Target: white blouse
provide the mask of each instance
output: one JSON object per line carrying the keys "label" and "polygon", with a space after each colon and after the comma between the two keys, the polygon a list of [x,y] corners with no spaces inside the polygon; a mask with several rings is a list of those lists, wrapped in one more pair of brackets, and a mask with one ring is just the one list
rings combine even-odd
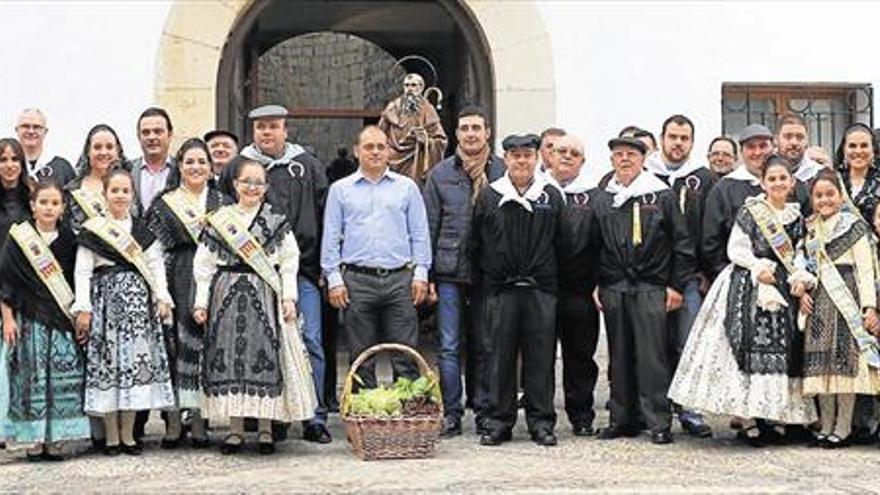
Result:
{"label": "white blouse", "polygon": [[[299,263],[300,251],[292,230],[284,236],[280,245],[272,254],[268,256],[270,264],[278,267],[278,272],[281,278],[282,291],[281,300],[289,299],[298,300],[297,277]],[[209,300],[212,280],[219,267],[228,265],[219,258],[216,252],[212,252],[205,244],[199,243],[193,262],[193,272],[196,285],[194,308],[207,309]],[[244,224],[250,226],[260,209],[256,208],[250,211],[246,211],[237,206],[233,206],[240,214]]]}
{"label": "white blouse", "polygon": [[[75,301],[71,312],[92,312],[92,307],[90,293],[92,280],[95,269],[106,266],[115,266],[114,262],[99,255],[87,247],[79,246],[77,250],[74,273],[75,285]],[[173,306],[173,301],[168,290],[163,254],[164,249],[157,238],[144,253],[145,259],[155,281],[157,293],[155,296],[156,300]],[[131,216],[121,220],[112,220],[119,226],[127,232],[131,232],[132,224]]]}

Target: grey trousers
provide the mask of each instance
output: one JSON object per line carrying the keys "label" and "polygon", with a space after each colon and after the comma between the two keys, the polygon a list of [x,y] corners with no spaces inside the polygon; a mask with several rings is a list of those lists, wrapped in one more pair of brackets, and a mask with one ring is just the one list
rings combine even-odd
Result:
{"label": "grey trousers", "polygon": [[[350,270],[343,270],[343,278],[349,297],[349,306],[341,312],[352,362],[366,349],[378,343],[400,343],[416,348],[418,341],[418,318],[411,294],[412,270],[403,270],[384,276],[354,272]],[[402,376],[414,379],[419,375],[417,367],[409,356],[394,354],[391,359],[395,377]],[[370,359],[360,367],[357,373],[363,381],[366,388],[374,388],[376,384],[374,359]]]}

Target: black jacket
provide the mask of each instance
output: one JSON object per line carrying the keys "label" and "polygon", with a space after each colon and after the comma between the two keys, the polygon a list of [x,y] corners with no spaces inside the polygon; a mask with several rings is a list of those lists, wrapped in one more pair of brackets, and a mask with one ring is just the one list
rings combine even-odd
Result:
{"label": "black jacket", "polygon": [[747,181],[732,179],[725,177],[718,181],[706,200],[705,210],[703,218],[702,245],[703,266],[708,277],[713,278],[730,262],[727,254],[727,245],[738,211],[743,205],[746,198],[758,195],[763,191],[760,186]]}
{"label": "black jacket", "polygon": [[490,187],[486,187],[480,194],[475,205],[472,232],[473,258],[476,262],[476,279],[493,294],[518,285],[555,293],[558,287],[558,273],[557,252],[561,233],[560,224],[564,202],[562,195],[554,185],[546,184],[543,190],[544,194],[536,201],[530,202],[534,212],[529,212],[522,206],[514,202],[508,202],[499,207],[498,203],[503,196]]}
{"label": "black jacket", "polygon": [[[598,285],[605,287],[622,283],[631,285],[644,284],[662,287],[673,287],[681,293],[687,280],[693,276],[696,270],[696,260],[693,242],[672,190],[666,189],[657,192],[631,198],[619,208],[613,208],[613,194],[598,189],[592,202],[601,232],[601,246]],[[639,217],[641,229],[641,244],[633,245],[633,203],[639,201]]]}
{"label": "black jacket", "polygon": [[597,275],[599,267],[599,254],[601,246],[601,234],[595,210],[594,202],[598,189],[594,189],[578,194],[566,194],[566,202],[561,221],[558,253],[559,257],[559,290],[580,294],[590,294],[596,285]]}
{"label": "black jacket", "polygon": [[[432,278],[440,282],[471,283],[472,269],[468,244],[471,234],[471,224],[474,208],[471,200],[473,189],[471,180],[463,169],[461,161],[457,154],[440,161],[429,173],[422,191],[427,213],[433,258],[432,269]],[[486,175],[490,183],[503,175],[506,169],[503,159],[491,155],[486,167]]]}
{"label": "black jacket", "polygon": [[300,251],[300,261],[299,274],[317,284],[320,277],[320,243],[324,208],[328,186],[324,167],[318,159],[307,152],[303,152],[292,159],[302,165],[302,172],[296,167],[277,166],[270,169],[267,175],[269,186],[266,196],[267,201],[273,205],[276,210],[286,215],[293,229]]}

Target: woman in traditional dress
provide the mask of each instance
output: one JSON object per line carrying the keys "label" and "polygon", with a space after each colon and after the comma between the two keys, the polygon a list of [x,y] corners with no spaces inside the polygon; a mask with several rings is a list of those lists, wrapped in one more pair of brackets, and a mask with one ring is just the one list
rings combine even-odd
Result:
{"label": "woman in traditional dress", "polygon": [[870,222],[880,200],[880,169],[875,162],[875,153],[874,136],[870,127],[860,123],[855,123],[846,128],[843,139],[837,154],[839,171],[846,196],[850,199],[866,222]]}
{"label": "woman in traditional dress", "polygon": [[88,133],[78,165],[79,175],[65,186],[66,200],[66,210],[65,221],[76,234],[80,232],[82,224],[89,219],[106,213],[107,206],[104,198],[103,179],[111,169],[127,163],[118,136],[112,128],[104,124],[97,124]]}
{"label": "woman in traditional dress", "polygon": [[164,248],[165,264],[169,290],[174,301],[174,322],[169,343],[172,374],[176,392],[178,411],[169,412],[165,436],[161,447],[169,449],[178,447],[182,434],[180,410],[187,409],[192,410],[191,441],[194,448],[205,448],[208,444],[205,422],[199,411],[201,363],[204,331],[192,320],[192,310],[195,293],[195,284],[193,278],[193,261],[206,214],[214,211],[224,204],[224,195],[208,185],[212,172],[212,164],[207,146],[201,139],[192,138],[183,143],[176,155],[176,163],[180,171],[181,185],[175,189],[165,192],[154,202],[146,216],[147,223]]}
{"label": "woman in traditional dress", "polygon": [[716,279],[705,299],[691,332],[669,391],[669,397],[683,406],[715,414],[730,415],[743,419],[739,438],[753,445],[762,445],[779,433],[773,428],[759,428],[759,419],[789,424],[806,424],[815,420],[815,407],[801,393],[801,379],[803,342],[800,331],[796,327],[796,305],[790,294],[789,278],[797,276],[794,266],[795,247],[803,234],[803,224],[798,204],[785,202],[794,185],[789,162],[781,156],[771,155],[765,160],[761,180],[765,194],[747,199],[737,215],[727,248],[730,263]]}
{"label": "woman in traditional dress", "polygon": [[29,190],[27,180],[28,176],[23,172],[26,160],[23,150],[17,140],[10,138],[0,139],[0,245],[6,238],[9,230],[12,225],[28,218]]}
{"label": "woman in traditional dress", "polygon": [[238,204],[223,207],[210,215],[193,262],[194,275],[197,286],[193,316],[197,324],[206,324],[202,388],[203,392],[202,412],[211,422],[230,420],[231,430],[220,449],[225,454],[238,453],[244,441],[244,418],[258,418],[258,451],[264,455],[275,452],[270,421],[290,422],[312,418],[317,403],[308,357],[298,332],[296,317],[297,276],[299,249],[286,217],[277,213],[265,202],[266,176],[263,166],[247,159],[237,168],[234,181],[238,198]]}
{"label": "woman in traditional dress", "polygon": [[8,417],[11,441],[27,448],[26,454],[29,460],[61,460],[63,442],[89,437],[89,422],[83,411],[82,392],[84,369],[82,351],[75,340],[70,311],[74,296],[71,288],[76,250],[73,232],[58,224],[63,208],[62,188],[56,181],[48,180],[36,184],[30,204],[34,220],[14,224],[0,255],[0,291],[4,342],[8,351],[9,397],[10,401]]}
{"label": "woman in traditional dress", "polygon": [[107,216],[90,217],[82,226],[76,260],[75,273],[76,301],[74,307],[77,331],[88,332],[87,357],[84,408],[87,414],[103,417],[106,438],[105,453],[113,456],[121,451],[130,455],[140,455],[142,447],[133,439],[133,428],[136,410],[173,409],[174,398],[164,337],[160,319],[170,319],[172,301],[167,289],[161,243],[156,240],[144,222],[130,215],[133,190],[132,178],[126,170],[114,169],[104,177]]}
{"label": "woman in traditional dress", "polygon": [[876,309],[876,253],[870,225],[856,212],[842,211],[845,191],[835,172],[826,170],[819,173],[812,186],[811,194],[815,215],[807,221],[807,233],[799,251],[798,262],[806,267],[814,277],[796,284],[793,293],[798,294],[810,289],[801,299],[801,312],[806,314],[803,395],[818,396],[821,429],[817,435],[817,445],[828,448],[848,446],[856,394],[876,395],[880,390],[880,357],[877,339],[871,333],[880,330]]}

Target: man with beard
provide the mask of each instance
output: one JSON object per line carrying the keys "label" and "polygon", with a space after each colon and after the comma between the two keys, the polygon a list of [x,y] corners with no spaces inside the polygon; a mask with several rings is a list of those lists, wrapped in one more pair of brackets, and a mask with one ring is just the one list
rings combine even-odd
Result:
{"label": "man with beard", "polygon": [[671,444],[671,406],[666,396],[673,371],[669,361],[667,334],[668,314],[682,306],[682,293],[697,268],[693,244],[676,195],[665,183],[642,168],[647,148],[642,141],[632,138],[616,138],[609,141],[614,174],[606,187],[598,189],[591,199],[601,234],[597,302],[604,314],[608,340],[610,381],[610,426],[600,432],[599,438],[604,440],[639,435],[639,412],[651,430],[651,441],[656,444]]}
{"label": "man with beard", "polygon": [[442,159],[447,145],[447,138],[435,109],[423,95],[424,81],[420,75],[412,73],[405,76],[403,84],[403,94],[390,102],[382,112],[378,126],[388,136],[391,149],[390,165],[392,170],[413,179],[418,183],[422,183],[429,169]]}
{"label": "man with beard", "polygon": [[736,163],[738,156],[738,152],[736,142],[731,138],[724,136],[718,136],[713,139],[710,144],[707,156],[710,168],[716,175],[719,179],[730,173],[733,169]]}
{"label": "man with beard", "polygon": [[716,183],[707,198],[703,217],[702,242],[702,264],[706,275],[712,280],[729,262],[727,254],[727,244],[737,213],[744,203],[745,199],[763,193],[760,183],[761,169],[765,157],[772,152],[772,141],[773,135],[769,129],[759,124],[751,124],[741,131],[740,143],[743,163]]}
{"label": "man with beard", "polygon": [[554,148],[555,166],[552,171],[554,178],[562,188],[566,199],[561,225],[560,245],[557,251],[559,258],[559,292],[557,298],[557,336],[561,342],[563,365],[563,387],[565,399],[565,409],[575,436],[586,436],[594,434],[593,422],[595,418],[593,394],[598,376],[598,367],[594,359],[599,333],[599,314],[590,297],[595,288],[599,256],[597,238],[599,234],[591,198],[595,194],[596,180],[585,166],[584,146],[581,141],[572,135],[565,135],[557,141]]}
{"label": "man with beard", "polygon": [[[691,152],[693,148],[694,126],[692,121],[684,115],[673,115],[663,122],[661,133],[661,151],[648,156],[647,169],[664,182],[672,189],[679,209],[685,217],[690,239],[700,239],[706,199],[715,182],[715,178],[711,171],[701,162],[691,159]],[[691,278],[685,281],[683,296],[684,300],[681,309],[668,313],[671,370],[676,368],[690,331],[702,303],[701,290],[705,291],[708,286],[706,278],[698,270]],[[675,405],[679,420],[684,430],[693,436],[702,437],[711,436],[712,432],[699,413],[682,409]],[[702,257],[698,244],[694,250],[699,264]]]}
{"label": "man with beard", "polygon": [[486,111],[476,107],[465,107],[459,112],[456,134],[459,143],[454,155],[443,160],[429,172],[423,192],[427,212],[433,257],[431,293],[438,293],[438,310],[437,314],[440,337],[438,364],[444,403],[444,437],[461,434],[462,396],[459,357],[459,337],[464,334],[468,345],[466,378],[473,383],[469,392],[475,414],[478,433],[486,433],[487,400],[486,379],[488,371],[486,332],[476,317],[479,313],[480,287],[472,277],[472,269],[467,240],[470,236],[474,202],[482,189],[502,176],[505,170],[504,161],[491,153],[489,142],[491,131]]}
{"label": "man with beard", "polygon": [[504,158],[508,172],[480,192],[475,205],[472,228],[473,256],[477,273],[486,290],[484,316],[491,340],[489,400],[489,431],[481,436],[480,443],[491,447],[510,440],[517,416],[516,397],[516,366],[518,353],[522,353],[524,388],[528,400],[525,407],[527,425],[533,442],[543,446],[556,445],[557,439],[553,432],[556,418],[553,404],[554,380],[556,297],[558,274],[557,256],[559,229],[564,200],[558,189],[536,172],[540,139],[535,134],[509,136],[503,140]]}
{"label": "man with beard", "polygon": [[[325,364],[322,337],[321,293],[318,287],[321,272],[319,259],[320,255],[321,223],[325,198],[328,186],[323,165],[301,145],[288,142],[287,109],[279,105],[267,105],[252,110],[248,116],[252,121],[254,142],[240,151],[243,157],[258,162],[266,168],[268,187],[266,194],[267,201],[278,211],[286,215],[290,222],[300,250],[300,263],[297,281],[298,293],[297,304],[304,317],[303,340],[309,354],[316,391],[323,389]],[[304,424],[303,435],[304,440],[328,444],[332,439],[326,427],[327,413],[322,394],[318,394],[319,405],[314,419]]]}
{"label": "man with beard", "polygon": [[26,171],[32,180],[38,180],[51,177],[57,181],[63,186],[75,177],[75,171],[69,162],[61,157],[45,153],[44,146],[44,141],[48,131],[46,118],[41,110],[34,108],[29,108],[22,111],[18,116],[15,128],[16,134],[24,152],[27,163]]}
{"label": "man with beard", "polygon": [[781,116],[777,122],[775,138],[777,152],[789,160],[793,166],[792,174],[797,181],[794,192],[797,200],[801,205],[802,212],[805,218],[813,211],[810,205],[810,190],[813,179],[824,167],[810,158],[806,153],[809,143],[809,139],[805,121],[801,116],[791,113],[786,113]]}

